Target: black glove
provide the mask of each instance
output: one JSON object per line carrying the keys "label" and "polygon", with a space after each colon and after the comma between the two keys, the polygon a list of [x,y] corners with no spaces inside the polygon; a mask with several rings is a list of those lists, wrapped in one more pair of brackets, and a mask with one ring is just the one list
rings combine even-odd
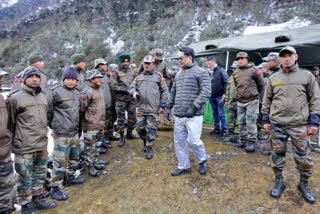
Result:
{"label": "black glove", "polygon": [[118,90],[117,92],[120,94],[125,94],[123,95],[129,94],[127,87],[123,86],[121,86]]}
{"label": "black glove", "polygon": [[196,110],[196,108],[193,104],[188,110],[187,108],[186,117],[189,118],[193,118],[191,117],[195,116]]}
{"label": "black glove", "polygon": [[165,112],[165,116],[168,121],[171,121],[171,109],[169,108],[167,108]]}

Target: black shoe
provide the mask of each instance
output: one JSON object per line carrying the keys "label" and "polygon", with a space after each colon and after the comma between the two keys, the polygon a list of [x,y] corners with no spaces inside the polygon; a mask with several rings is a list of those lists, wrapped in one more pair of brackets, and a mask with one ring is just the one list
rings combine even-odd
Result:
{"label": "black shoe", "polygon": [[208,134],[213,135],[219,135],[221,131],[220,129],[214,129]]}
{"label": "black shoe", "polygon": [[234,131],[227,131],[224,136],[224,137],[223,141],[226,142],[232,142],[233,137],[234,139],[233,132]]}
{"label": "black shoe", "polygon": [[112,141],[118,141],[120,138],[116,136],[112,135],[110,137],[111,142]]}
{"label": "black shoe", "polygon": [[107,149],[106,149],[102,147],[100,147],[100,154],[106,154],[107,153]]}
{"label": "black shoe", "polygon": [[72,175],[68,177],[67,181],[67,185],[74,185],[83,184],[85,181],[85,179],[80,177],[76,177]]}
{"label": "black shoe", "polygon": [[89,166],[87,171],[89,175],[93,177],[97,177],[101,175],[101,173],[97,171],[97,169],[93,166]]}
{"label": "black shoe", "polygon": [[125,139],[124,132],[120,132],[120,139],[118,145],[120,147],[124,146],[125,142]]}
{"label": "black shoe", "polygon": [[102,143],[102,147],[106,149],[108,149],[112,148],[112,146],[109,136],[105,136],[104,138],[104,142]]}
{"label": "black shoe", "polygon": [[31,202],[24,205],[21,206],[21,214],[35,214],[35,210],[32,203]]}
{"label": "black shoe", "polygon": [[102,164],[95,162],[93,165],[95,169],[99,170],[103,170],[107,167],[103,164]]}
{"label": "black shoe", "polygon": [[133,134],[132,131],[128,131],[126,135],[126,139],[132,140],[133,139],[139,139],[139,136]]}
{"label": "black shoe", "polygon": [[61,201],[66,200],[68,199],[68,195],[62,192],[59,188],[60,187],[53,187],[50,195],[50,198],[56,200]]}
{"label": "black shoe", "polygon": [[309,186],[307,181],[300,181],[297,186],[298,190],[302,193],[302,195],[306,202],[311,203],[309,204],[314,204],[316,201],[316,199],[312,191],[311,190],[310,186]]}
{"label": "black shoe", "polygon": [[255,151],[254,143],[256,142],[251,142],[249,141],[245,147],[244,149],[247,153],[251,153]]}
{"label": "black shoe", "polygon": [[286,187],[285,183],[284,182],[283,176],[281,175],[282,176],[277,176],[275,180],[275,183],[270,193],[270,196],[274,198],[280,198],[283,191]]}
{"label": "black shoe", "polygon": [[183,169],[179,169],[179,168],[171,172],[171,176],[179,176],[184,174],[191,173],[191,168]]}
{"label": "black shoe", "polygon": [[38,196],[33,196],[33,197],[32,201],[35,208],[38,209],[48,209],[55,208],[57,205],[57,203],[53,201],[49,201],[44,199],[42,199]]}
{"label": "black shoe", "polygon": [[109,163],[109,161],[107,160],[97,160],[96,163],[101,164],[102,164],[106,167]]}
{"label": "black shoe", "polygon": [[206,174],[206,173],[208,170],[208,165],[207,160],[202,161],[199,165],[199,173],[202,175]]}
{"label": "black shoe", "polygon": [[224,138],[227,132],[227,131],[228,130],[224,129],[220,131],[219,136],[220,137]]}
{"label": "black shoe", "polygon": [[148,146],[147,146],[146,150],[147,148],[146,155],[146,159],[150,160],[151,159],[153,158],[153,151],[152,147]]}

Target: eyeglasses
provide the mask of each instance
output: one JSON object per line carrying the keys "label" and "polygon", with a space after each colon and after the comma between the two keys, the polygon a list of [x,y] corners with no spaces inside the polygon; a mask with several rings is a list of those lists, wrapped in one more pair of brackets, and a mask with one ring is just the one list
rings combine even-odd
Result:
{"label": "eyeglasses", "polygon": [[149,65],[153,63],[150,62],[144,62],[144,64]]}
{"label": "eyeglasses", "polygon": [[182,56],[184,57],[179,57],[178,60],[180,61],[189,56]]}

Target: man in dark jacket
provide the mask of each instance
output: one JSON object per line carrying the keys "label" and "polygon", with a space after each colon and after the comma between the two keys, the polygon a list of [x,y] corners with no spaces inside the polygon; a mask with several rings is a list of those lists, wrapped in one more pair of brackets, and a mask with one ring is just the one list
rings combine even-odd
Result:
{"label": "man in dark jacket", "polygon": [[[11,134],[7,127],[8,123],[8,114],[5,101],[2,95],[0,93],[0,213],[11,213],[12,202],[11,197],[12,199],[11,192],[15,183],[14,173],[13,172],[13,165],[11,157],[11,151],[12,143]],[[0,70],[0,92],[1,90],[2,80],[3,76],[7,75],[8,73],[4,71]]]}
{"label": "man in dark jacket", "polygon": [[48,157],[47,146],[48,141],[47,136],[47,99],[46,95],[39,86],[41,81],[41,75],[39,70],[30,66],[24,72],[24,81],[18,91],[12,93],[8,98],[9,128],[13,134],[13,152],[15,155],[15,168],[19,176],[19,181],[17,189],[17,203],[22,206],[22,213],[31,213],[34,211],[34,207],[38,209],[44,209],[53,208],[57,206],[56,202],[51,202],[44,199],[41,196],[44,190],[44,183],[46,178]]}
{"label": "man in dark jacket", "polygon": [[238,147],[244,148],[246,152],[254,152],[255,148],[254,146],[257,141],[257,127],[256,122],[259,112],[259,93],[263,90],[264,84],[262,75],[249,61],[249,55],[245,52],[239,52],[236,56],[238,67],[233,74],[234,82],[236,87],[237,95],[237,106],[240,134],[238,143],[234,145]]}
{"label": "man in dark jacket", "polygon": [[226,123],[226,119],[224,111],[224,102],[226,91],[226,90],[228,83],[228,75],[226,71],[218,65],[216,60],[213,56],[209,56],[208,58],[207,67],[209,73],[211,77],[211,95],[209,99],[211,106],[214,119],[214,126],[215,126],[214,130],[209,133],[211,134],[215,134],[219,135],[223,137],[226,132],[227,127]]}
{"label": "man in dark jacket", "polygon": [[182,69],[176,75],[174,84],[170,93],[170,97],[167,104],[167,111],[171,109],[174,105],[174,114],[175,118],[174,127],[174,139],[176,154],[178,161],[178,168],[170,173],[173,176],[178,176],[187,173],[191,173],[188,144],[190,144],[195,155],[199,163],[199,174],[204,174],[208,171],[207,156],[204,145],[200,138],[201,137],[204,109],[205,104],[211,93],[211,88],[210,77],[207,71],[197,66],[194,61],[195,54],[193,49],[188,47],[184,47],[180,49],[179,56],[179,61]]}

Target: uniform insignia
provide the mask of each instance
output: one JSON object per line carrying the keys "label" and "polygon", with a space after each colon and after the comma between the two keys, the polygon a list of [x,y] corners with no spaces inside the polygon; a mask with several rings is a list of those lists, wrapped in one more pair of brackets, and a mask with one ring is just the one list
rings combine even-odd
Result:
{"label": "uniform insignia", "polygon": [[63,101],[67,101],[72,100],[72,98],[62,98]]}
{"label": "uniform insignia", "polygon": [[284,85],[284,83],[282,82],[274,82],[273,84],[272,82],[272,87],[275,87]]}
{"label": "uniform insignia", "polygon": [[81,94],[80,99],[85,100],[87,99],[87,96],[86,95],[82,95]]}
{"label": "uniform insignia", "polygon": [[118,73],[119,78],[120,77],[123,77],[127,75],[124,73]]}
{"label": "uniform insignia", "polygon": [[237,78],[239,77],[239,75],[235,75],[232,77]]}
{"label": "uniform insignia", "polygon": [[32,103],[28,103],[26,104],[21,106],[21,108],[33,107],[32,106],[34,105]]}
{"label": "uniform insignia", "polygon": [[101,96],[93,96],[92,99],[95,100],[100,100],[101,98]]}

